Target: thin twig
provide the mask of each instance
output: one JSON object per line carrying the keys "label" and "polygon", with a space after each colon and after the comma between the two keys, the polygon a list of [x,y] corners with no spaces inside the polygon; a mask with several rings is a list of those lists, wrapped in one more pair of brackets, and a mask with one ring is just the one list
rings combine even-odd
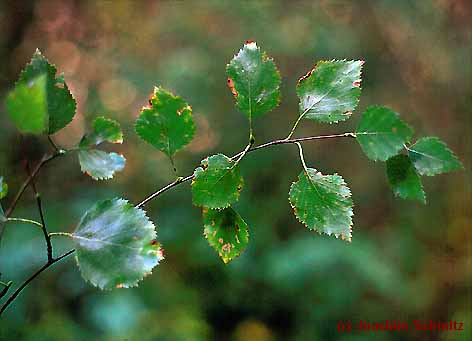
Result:
{"label": "thin twig", "polygon": [[[47,251],[48,262],[51,262],[53,259],[53,251],[52,244],[50,238],[48,234],[47,227],[45,222],[43,209],[42,206],[42,202],[40,194],[37,189],[35,183],[34,179],[33,177],[30,183],[35,195],[36,200],[41,221],[41,229],[43,233],[44,237],[46,243]],[[30,177],[31,177],[29,166],[28,162],[26,165],[27,171]]]}
{"label": "thin twig", "polygon": [[[67,154],[62,151],[56,154],[48,155],[44,155],[44,156],[28,177],[23,183],[11,203],[8,209],[6,210],[5,215],[8,218],[13,212],[18,202],[21,198],[24,192],[32,180],[34,180],[43,166],[58,157]],[[1,243],[2,236],[4,231],[5,225],[0,225],[0,241]]]}
{"label": "thin twig", "polygon": [[68,251],[60,256],[49,261],[45,264],[28,278],[21,286],[17,288],[13,294],[12,294],[1,308],[0,311],[0,316],[7,308],[16,298],[27,285],[37,277],[44,271],[56,263],[60,261],[74,252],[75,252],[75,249],[73,249]]}
{"label": "thin twig", "polygon": [[64,153],[55,153],[57,154],[49,155],[45,155],[38,164],[33,170],[30,175],[21,186],[19,190],[15,196],[9,208],[5,211],[5,216],[8,217],[12,214],[19,200],[30,183],[38,174],[42,167],[54,159],[62,155],[64,155]]}
{"label": "thin twig", "polygon": [[60,149],[57,145],[53,140],[49,134],[48,137],[47,135],[48,140],[54,149],[56,153],[60,153],[61,151],[61,147]]}
{"label": "thin twig", "polygon": [[[250,142],[241,153],[238,153],[237,158],[232,167],[231,168],[231,169],[237,166],[241,160],[246,154],[248,151],[252,146],[252,145]],[[236,158],[237,157],[233,157],[232,160]]]}
{"label": "thin twig", "polygon": [[179,184],[190,180],[193,178],[193,174],[186,177],[180,177],[175,180],[164,187],[155,192],[142,201],[138,204],[137,203],[136,207],[139,208],[145,205],[150,201],[164,192],[170,189]]}
{"label": "thin twig", "polygon": [[[356,137],[355,133],[349,132],[339,134],[325,135],[306,137],[291,139],[280,139],[271,141],[260,145],[255,147],[246,148],[242,151],[231,157],[231,159],[236,159],[239,157],[244,157],[247,153],[272,146],[282,144],[291,144],[301,142],[316,140],[335,138],[344,137],[349,137],[354,138]],[[192,174],[183,178],[179,178],[158,190],[146,198],[137,205],[138,208],[142,207],[152,200],[154,199],[168,190],[180,184],[188,181],[193,179],[194,175]],[[240,160],[238,158],[238,163]]]}
{"label": "thin twig", "polygon": [[7,283],[0,281],[0,285],[4,286],[3,287],[3,288],[0,292],[0,298],[1,298],[6,295],[11,286],[12,286],[13,282],[11,281],[10,281]]}

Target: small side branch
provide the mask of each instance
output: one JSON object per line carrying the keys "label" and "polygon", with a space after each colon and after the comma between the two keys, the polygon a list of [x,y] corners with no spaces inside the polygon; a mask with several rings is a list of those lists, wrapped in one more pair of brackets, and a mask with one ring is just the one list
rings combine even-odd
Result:
{"label": "small side branch", "polygon": [[60,149],[49,134],[48,137],[47,135],[48,140],[55,151],[56,153],[60,153],[61,151],[61,147]]}
{"label": "small side branch", "polygon": [[0,298],[1,298],[6,295],[11,286],[13,282],[11,281],[10,281],[7,283],[0,281],[0,285],[4,287],[0,290]]}
{"label": "small side branch", "polygon": [[[272,146],[282,144],[291,144],[295,143],[299,144],[301,142],[317,140],[336,138],[345,137],[356,138],[355,133],[349,132],[340,134],[324,135],[316,136],[304,137],[292,139],[281,139],[275,140],[253,147],[249,144],[245,149],[230,158],[233,160],[236,159],[238,163],[247,153],[254,151]],[[192,180],[194,176],[193,174],[183,177],[179,177],[179,178],[158,190],[146,198],[135,206],[138,208],[142,207],[152,200],[156,198],[168,190],[182,183]]]}
{"label": "small side branch", "polygon": [[33,170],[29,176],[21,186],[19,190],[15,196],[10,206],[6,211],[5,213],[6,217],[9,217],[13,212],[18,202],[21,198],[24,192],[29,185],[31,181],[35,179],[42,167],[54,159],[62,155],[64,155],[64,153],[55,153],[57,154],[49,155],[45,155],[38,164]]}
{"label": "small side branch", "polygon": [[[26,189],[29,185],[36,177],[39,173],[42,167],[46,165],[46,164],[60,156],[67,154],[64,150],[59,152],[51,155],[45,155],[23,183],[11,203],[8,209],[6,210],[5,215],[7,218],[11,216],[18,202],[21,198]],[[5,226],[4,224],[3,227],[0,227],[0,243],[2,238],[2,237]]]}
{"label": "small side branch", "polygon": [[193,174],[190,175],[186,177],[180,177],[175,180],[164,187],[155,192],[146,198],[138,204],[135,206],[138,208],[145,206],[148,202],[152,200],[166,191],[178,185],[179,184],[190,180],[193,179]]}
{"label": "small side branch", "polygon": [[[48,263],[52,262],[53,258],[53,250],[51,240],[48,233],[45,221],[44,216],[42,205],[42,202],[40,194],[37,190],[34,179],[33,177],[30,183],[35,195],[39,213],[41,221],[41,229],[43,233],[46,244],[47,250]],[[27,162],[27,170],[29,174],[29,177],[31,177],[29,167]]]}
{"label": "small side branch", "polygon": [[25,282],[22,283],[8,299],[2,307],[1,306],[0,313],[0,317],[2,314],[13,301],[14,301],[24,288],[28,286],[30,282],[31,282],[43,272],[56,263],[60,261],[75,252],[75,249],[71,249],[73,250],[70,250],[58,257],[53,259],[45,264],[28,278]]}

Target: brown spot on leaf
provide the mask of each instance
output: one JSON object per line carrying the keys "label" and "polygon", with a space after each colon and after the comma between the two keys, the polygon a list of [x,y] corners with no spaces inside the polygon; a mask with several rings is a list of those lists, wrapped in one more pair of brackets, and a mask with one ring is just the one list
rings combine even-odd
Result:
{"label": "brown spot on leaf", "polygon": [[235,88],[234,85],[234,80],[233,82],[232,78],[228,78],[227,80],[227,84],[230,89],[232,94],[233,94],[234,98],[237,99],[238,95],[238,93]]}
{"label": "brown spot on leaf", "polygon": [[245,44],[249,44],[254,43],[256,42],[252,40],[246,40]]}
{"label": "brown spot on leaf", "polygon": [[393,133],[396,133],[397,132],[397,128],[395,127],[393,127],[392,130]]}
{"label": "brown spot on leaf", "polygon": [[226,244],[222,246],[221,250],[223,251],[221,252],[230,253],[231,251],[231,245],[230,243],[226,243]]}
{"label": "brown spot on leaf", "polygon": [[151,93],[148,99],[149,106],[152,106],[152,101],[154,97],[154,93]]}
{"label": "brown spot on leaf", "polygon": [[318,65],[319,64],[315,64],[312,69],[307,72],[306,74],[299,78],[298,83],[299,84],[306,79],[309,78],[316,69]]}
{"label": "brown spot on leaf", "polygon": [[220,244],[223,244],[223,239],[221,238],[219,238],[218,241]]}
{"label": "brown spot on leaf", "polygon": [[353,82],[353,86],[356,87],[360,87],[361,80],[357,80]]}
{"label": "brown spot on leaf", "polygon": [[125,287],[124,286],[122,283],[121,284],[117,284],[116,287],[118,289]]}

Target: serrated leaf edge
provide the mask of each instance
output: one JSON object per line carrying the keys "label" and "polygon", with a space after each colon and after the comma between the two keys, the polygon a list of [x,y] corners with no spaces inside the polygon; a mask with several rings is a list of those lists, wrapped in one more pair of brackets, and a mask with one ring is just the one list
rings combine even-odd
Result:
{"label": "serrated leaf edge", "polygon": [[[276,88],[279,92],[279,96],[277,96],[277,100],[276,104],[270,111],[274,110],[281,104],[282,95],[280,87],[282,79],[280,71],[277,66],[274,59],[267,55],[266,51],[262,51],[255,41],[247,40],[244,45],[240,48],[238,52],[234,54],[232,59],[227,63],[225,68],[225,72],[228,73],[228,69],[235,58],[237,58],[243,52],[244,48],[249,45],[253,44],[260,53],[262,57],[262,63],[271,62],[274,64],[275,71],[279,79],[279,83]],[[238,93],[234,86],[234,82],[233,82],[232,78],[228,77],[227,80],[227,86],[229,87],[232,94],[236,101],[237,102]]]}
{"label": "serrated leaf edge", "polygon": [[92,124],[93,129],[95,132],[95,123],[98,119],[102,119],[106,121],[117,125],[120,130],[120,138],[117,140],[112,141],[108,140],[101,141],[103,142],[107,141],[105,142],[116,144],[122,144],[123,142],[123,134],[120,123],[117,121],[113,119],[101,115],[94,118],[94,120]]}
{"label": "serrated leaf edge", "polygon": [[[365,64],[365,60],[359,59],[360,60],[334,59],[329,60],[320,60],[316,62],[312,68],[306,73],[298,79],[296,87],[298,88],[301,82],[309,78],[316,70],[320,64],[327,63],[343,63],[360,62],[360,66],[359,79],[358,85],[353,85],[358,88],[362,92],[362,81],[363,65]],[[345,118],[329,122],[317,121],[321,123],[336,124],[345,121],[351,117],[353,113],[357,108],[360,101],[360,96],[355,100],[355,104],[353,109],[345,112],[341,115],[345,115]],[[313,105],[309,110],[305,109],[305,113],[301,114],[304,116],[315,106]]]}
{"label": "serrated leaf edge", "polygon": [[[39,56],[45,59],[47,63],[53,67],[55,71],[54,75],[55,87],[57,86],[57,81],[59,81],[64,87],[71,96],[74,104],[74,114],[71,120],[62,128],[52,133],[49,131],[50,127],[49,125],[50,123],[49,106],[47,98],[46,99],[48,116],[47,114],[47,126],[44,132],[48,135],[52,135],[56,133],[60,130],[64,128],[71,123],[76,113],[77,109],[77,101],[73,94],[70,90],[65,80],[64,76],[64,72],[62,72],[57,76],[58,72],[58,68],[55,64],[50,62],[48,58],[37,48],[34,53],[29,62],[28,61],[20,72],[19,78],[15,81],[13,89],[20,83],[21,77],[23,73],[28,67],[28,66],[32,66],[32,62],[35,56]],[[46,78],[49,76],[47,72],[45,72]],[[46,85],[46,95],[47,93],[47,87]]]}
{"label": "serrated leaf edge", "polygon": [[[131,206],[135,209],[150,223],[149,230],[152,230],[152,236],[151,240],[156,240],[157,236],[156,227],[152,220],[147,216],[146,211],[131,204],[128,200],[116,197],[108,200],[115,201],[124,202],[124,205]],[[81,274],[81,276],[85,281],[93,286],[98,288],[104,291],[110,291],[114,289],[113,287],[107,288],[98,286],[93,283],[84,276],[77,254],[76,254],[74,258]],[[142,277],[139,278],[135,281],[128,285],[118,286],[114,288],[131,288],[138,287],[140,282],[146,277],[152,275],[152,268],[151,271],[144,273]],[[157,263],[153,268],[159,265],[165,258],[161,243],[159,241],[159,251],[161,251],[159,256],[160,258]],[[79,239],[74,235],[75,231],[71,235],[71,239]],[[78,224],[79,226],[82,219],[81,219]],[[106,199],[99,201],[106,201]]]}
{"label": "serrated leaf edge", "polygon": [[[224,206],[217,206],[213,207],[213,206],[202,205],[195,203],[192,195],[192,204],[197,207],[214,209],[218,210],[222,210],[227,208],[231,206],[233,204],[239,201],[240,194],[244,187],[244,179],[241,175],[241,180],[238,186],[238,192],[237,198],[235,201],[231,202]],[[195,181],[195,179],[199,173],[204,172],[205,172],[205,168],[204,163],[208,163],[208,159],[209,159],[216,156],[221,155],[228,159],[230,163],[234,162],[232,159],[225,155],[221,153],[218,153],[207,157],[201,161],[201,166],[196,168],[194,172],[194,177],[192,178],[191,185],[193,185]],[[228,172],[226,172],[220,179],[224,177],[225,177]],[[230,168],[231,169],[226,169],[229,171],[233,170]],[[238,165],[235,167],[239,167]]]}
{"label": "serrated leaf edge", "polygon": [[[389,179],[387,171],[386,172],[387,181],[391,190],[393,193],[395,198],[399,198],[403,200],[416,201],[418,201],[423,204],[426,205],[427,201],[426,191],[425,193],[424,188],[422,181],[421,180],[421,176],[418,172],[414,166],[413,162],[411,160],[415,174],[417,175],[420,180],[420,187],[422,195],[422,200],[419,200],[402,196],[401,193],[397,193],[393,187]],[[387,166],[386,165],[386,170],[387,170]],[[392,158],[396,156],[391,157]]]}
{"label": "serrated leaf edge", "polygon": [[[405,127],[409,129],[410,133],[406,139],[405,144],[410,142],[413,137],[414,133],[414,129],[408,122],[404,121],[399,113],[393,109],[389,107],[382,105],[374,104],[376,105],[370,105],[364,110],[363,114],[370,109],[386,109],[394,113],[395,115]],[[395,135],[395,133],[386,132],[382,132],[382,134],[378,133],[358,132],[357,129],[359,128],[360,122],[359,122],[357,127],[354,133],[357,138],[357,135]],[[357,140],[365,156],[370,160],[377,162],[377,161],[386,162],[388,159],[383,160],[379,158],[372,159],[365,153],[361,144]],[[398,153],[404,148],[402,147],[395,152]],[[392,157],[396,155],[390,156]],[[362,116],[361,119],[362,121]]]}
{"label": "serrated leaf edge", "polygon": [[460,165],[460,167],[453,169],[447,171],[442,173],[433,173],[429,172],[422,174],[419,171],[416,167],[415,163],[413,162],[412,162],[415,168],[419,175],[432,176],[433,176],[446,173],[453,171],[459,170],[463,170],[464,169],[464,165],[463,164],[455,153],[449,148],[447,144],[437,137],[435,136],[426,136],[428,137],[423,137],[418,139],[415,143],[407,147],[408,152],[412,152],[425,156],[430,157],[428,154],[420,153],[411,148],[413,147],[421,140],[436,140],[446,151],[450,153],[451,157]]}
{"label": "serrated leaf edge", "polygon": [[[181,99],[187,105],[179,110],[189,109],[192,120],[192,128],[190,133],[190,137],[193,141],[195,135],[196,127],[195,122],[193,119],[193,108],[180,96],[176,95],[171,91],[161,86],[154,86],[154,89],[148,99],[148,104],[142,107],[134,123],[134,130],[136,134],[140,137],[140,139],[154,148],[156,148],[150,143],[141,135],[137,129],[137,124],[140,118],[143,111],[146,110],[152,110],[153,108],[152,104],[152,100],[156,95],[156,91],[162,90],[168,93],[175,99]],[[175,150],[173,155],[180,151],[187,146],[190,142],[185,145]],[[163,152],[167,155],[170,154]]]}
{"label": "serrated leaf edge", "polygon": [[[320,235],[324,234],[329,236],[334,235],[337,240],[340,236],[342,238],[340,239],[352,243],[352,231],[353,223],[352,218],[354,215],[353,211],[354,203],[351,199],[352,204],[351,209],[349,212],[350,220],[351,222],[349,226],[349,234],[347,238],[341,233],[338,234],[334,233],[328,233],[320,231],[315,227],[313,228],[309,227],[298,215],[298,210],[291,201],[290,197],[290,193],[293,187],[300,179],[296,181],[292,182],[289,192],[288,200],[291,207],[297,220],[309,230],[316,232]],[[350,189],[342,176],[336,173],[328,175],[336,175],[342,178],[345,186],[348,190],[348,194],[342,197],[348,198],[352,198],[352,194]],[[322,174],[322,173],[315,169],[315,171],[319,173],[323,176],[327,176]],[[306,177],[312,182],[308,176]],[[306,175],[306,171],[305,172]]]}
{"label": "serrated leaf edge", "polygon": [[[206,226],[207,225],[203,224],[204,229],[203,234],[204,238],[208,241],[208,246],[216,252],[218,253],[219,257],[224,264],[228,264],[235,259],[241,256],[245,249],[244,249],[237,255],[233,257],[228,257],[224,259],[221,252],[215,249],[209,242],[209,240],[206,231]],[[246,226],[245,231],[248,241],[249,244],[250,233],[249,232],[249,228],[247,224],[244,220]],[[202,210],[202,217],[208,209],[207,207],[203,207]],[[239,215],[240,216],[238,212],[234,211]],[[225,208],[227,208],[231,206],[231,205],[227,207]],[[217,210],[221,211],[218,209],[217,209]]]}
{"label": "serrated leaf edge", "polygon": [[[86,170],[82,167],[82,165],[79,159],[79,163],[82,173],[83,173],[88,176],[95,180],[109,180],[113,178],[117,172],[123,171],[124,167],[120,170],[114,170],[110,176],[98,177],[93,176]],[[107,152],[105,153],[111,154],[115,154],[121,156],[125,161],[126,163],[126,159],[123,154],[112,152]],[[88,149],[84,151],[90,150],[94,150],[92,149]]]}

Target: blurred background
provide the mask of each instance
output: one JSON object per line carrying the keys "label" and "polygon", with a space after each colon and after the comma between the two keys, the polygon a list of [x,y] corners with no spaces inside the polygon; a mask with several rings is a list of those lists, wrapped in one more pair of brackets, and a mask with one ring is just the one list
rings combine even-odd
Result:
{"label": "blurred background", "polygon": [[[324,173],[340,173],[352,189],[355,208],[352,244],[310,232],[296,221],[287,199],[289,187],[301,169],[295,145],[280,146],[249,154],[241,164],[246,186],[236,207],[250,227],[250,244],[242,256],[225,266],[204,238],[200,210],[192,206],[189,184],[181,185],[147,206],[148,214],[158,227],[158,237],[166,250],[166,258],[138,288],[102,292],[83,281],[72,257],[45,273],[24,291],[0,321],[0,340],[471,340],[471,331],[471,143],[471,71],[472,6],[468,0],[400,1],[209,1],[7,1],[0,1],[0,173],[10,185],[10,195],[2,202],[5,208],[25,177],[23,160],[38,161],[49,147],[46,139],[19,135],[5,114],[4,98],[37,47],[64,75],[79,106],[74,121],[53,138],[64,149],[77,143],[96,115],[111,116],[123,125],[125,144],[111,148],[126,155],[127,167],[112,180],[98,183],[81,173],[76,158],[68,156],[46,166],[37,184],[43,197],[46,220],[51,231],[73,231],[82,214],[97,200],[119,196],[135,203],[174,179],[172,168],[165,156],[137,139],[132,124],[156,84],[182,96],[193,108],[198,130],[194,142],[175,157],[181,175],[190,174],[202,158],[219,151],[231,156],[243,148],[247,140],[247,118],[235,109],[231,93],[226,86],[225,66],[246,40],[254,40],[276,61],[282,76],[282,103],[276,110],[255,121],[256,144],[286,136],[297,115],[296,81],[319,59],[365,59],[360,106],[348,122],[332,125],[304,121],[295,136],[353,131],[366,105],[383,104],[395,109],[416,130],[417,136],[436,135],[447,143],[463,161],[466,171],[423,179],[428,205],[395,199],[387,183],[384,164],[368,161],[355,141],[339,139],[305,143],[306,162]],[[8,224],[0,250],[0,270],[3,280],[13,280],[16,286],[47,259],[41,234],[29,225]],[[341,334],[336,330],[338,320],[367,321],[458,320],[466,323],[464,332],[397,332]],[[39,219],[32,192],[28,190],[14,215]],[[56,253],[71,246],[67,240],[55,240]]]}

